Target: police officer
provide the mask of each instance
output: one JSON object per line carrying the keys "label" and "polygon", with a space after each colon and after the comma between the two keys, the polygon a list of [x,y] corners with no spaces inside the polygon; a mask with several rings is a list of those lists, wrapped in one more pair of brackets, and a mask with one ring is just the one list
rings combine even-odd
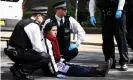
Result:
{"label": "police officer", "polygon": [[25,19],[18,22],[11,36],[9,41],[9,45],[8,48],[5,48],[5,52],[8,56],[9,58],[15,62],[13,66],[10,69],[14,76],[16,76],[21,79],[26,80],[33,80],[34,78],[29,75],[34,72],[36,70],[40,68],[41,68],[49,63],[49,55],[45,52],[46,50],[44,46],[44,43],[43,38],[41,32],[41,23],[44,21],[47,11],[48,8],[46,7],[40,7],[42,6],[38,7],[32,8],[32,12],[33,14],[31,18],[29,19]]}
{"label": "police officer", "polygon": [[102,21],[102,29],[103,45],[102,45],[104,56],[105,56],[105,60],[106,62],[109,58],[113,58],[114,61],[113,62],[112,68],[115,68],[116,67],[115,62],[116,64],[115,56],[114,52],[115,54],[114,39],[113,40],[114,36],[117,42],[120,56],[119,64],[120,62],[121,67],[120,69],[125,71],[126,70],[128,69],[127,65],[126,65],[128,61],[128,53],[126,37],[126,28],[123,23],[122,20],[125,16],[125,13],[123,9],[124,9],[125,0],[90,0],[89,6],[90,16],[90,21],[93,26],[95,26],[96,22],[95,15],[94,17],[95,7],[95,2],[97,6],[101,11]]}
{"label": "police officer", "polygon": [[[78,53],[78,49],[77,49],[80,43],[84,40],[85,32],[81,26],[73,17],[66,15],[67,11],[66,5],[66,1],[63,1],[59,2],[52,6],[54,7],[56,11],[55,16],[53,16],[45,21],[44,26],[45,29],[45,25],[49,22],[51,21],[57,24],[58,26],[58,31],[57,35],[58,34],[57,36],[58,40],[61,53],[67,62],[71,60],[72,58],[76,57]],[[70,41],[70,34],[71,32],[77,34],[77,40],[75,44],[71,44]]]}
{"label": "police officer", "polygon": [[[133,0],[126,0],[127,2],[126,6],[127,10],[126,16],[127,24],[127,42],[131,49],[133,50],[133,21],[132,23],[133,19],[133,14],[132,16],[133,12]],[[133,63],[133,59],[132,58],[130,62]]]}

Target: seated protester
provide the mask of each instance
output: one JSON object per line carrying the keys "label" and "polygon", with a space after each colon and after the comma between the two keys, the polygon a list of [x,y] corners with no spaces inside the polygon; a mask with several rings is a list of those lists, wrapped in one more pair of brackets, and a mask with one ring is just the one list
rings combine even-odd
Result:
{"label": "seated protester", "polygon": [[19,78],[23,80],[33,80],[34,78],[29,75],[31,74],[36,70],[43,67],[49,63],[50,59],[50,58],[49,54],[47,54],[43,44],[44,43],[43,38],[43,37],[40,30],[41,26],[41,24],[44,20],[45,16],[47,12],[47,7],[34,7],[36,8],[32,8],[32,13],[33,13],[31,18],[27,19],[20,20],[17,24],[11,36],[9,41],[9,45],[8,47],[4,49],[5,54],[13,61],[15,62],[13,66],[10,69],[10,70],[13,74],[15,76]]}
{"label": "seated protester", "polygon": [[106,76],[106,73],[107,75],[110,68],[112,65],[112,59],[110,59],[104,64],[97,67],[93,67],[85,66],[70,64],[65,62],[66,61],[62,59],[60,53],[59,45],[56,37],[57,33],[57,25],[54,23],[51,22],[47,23],[45,28],[44,29],[44,33],[45,43],[47,47],[47,54],[48,52],[51,57],[51,62],[53,66],[52,68],[55,74],[56,72],[57,76],[56,74],[57,78],[59,73],[60,74],[62,75],[61,78],[63,75],[72,76],[79,76],[77,77],[82,76],[82,77],[85,76],[83,77],[96,76],[104,76],[102,77]]}
{"label": "seated protester", "polygon": [[[75,58],[78,55],[79,51],[78,53],[78,48],[82,41],[83,43],[85,36],[85,32],[82,26],[71,16],[67,15],[67,5],[66,0],[61,0],[61,1],[59,0],[58,2],[53,5],[53,6],[55,9],[55,15],[51,16],[50,18],[45,21],[43,28],[44,29],[46,24],[49,22],[51,22],[51,21],[57,24],[58,26],[58,32],[57,37],[59,45],[60,51],[61,54],[64,59],[68,62]],[[74,44],[70,42],[70,41],[72,37],[71,38],[71,33],[76,34],[77,34],[77,40],[75,44],[74,42]]]}

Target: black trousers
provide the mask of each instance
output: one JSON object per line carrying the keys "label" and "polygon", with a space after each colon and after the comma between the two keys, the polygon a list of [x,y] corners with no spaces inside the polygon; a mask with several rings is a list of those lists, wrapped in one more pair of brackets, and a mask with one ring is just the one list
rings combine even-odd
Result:
{"label": "black trousers", "polygon": [[106,11],[102,12],[102,33],[103,43],[102,47],[105,58],[105,62],[106,61],[110,58],[113,58],[114,62],[115,60],[115,51],[114,40],[114,36],[115,38],[118,46],[120,58],[119,62],[121,66],[122,65],[126,63],[127,61],[128,63],[128,51],[127,47],[126,34],[126,27],[123,22],[123,18],[125,17],[125,12],[123,11],[122,17],[119,19],[115,19],[115,15],[116,13],[115,9],[114,11],[112,10],[109,14],[108,11]]}
{"label": "black trousers", "polygon": [[133,50],[133,11],[127,10],[126,16],[126,20],[125,20],[127,23],[127,42],[131,49]]}
{"label": "black trousers", "polygon": [[78,53],[78,49],[77,48],[73,48],[75,49],[69,51],[68,49],[62,52],[64,53],[62,53],[64,60],[65,58],[65,61],[69,62],[71,60],[76,57]]}
{"label": "black trousers", "polygon": [[[16,49],[17,53],[17,55],[8,55],[8,56],[11,60],[15,62],[13,66],[13,70],[13,71],[16,71],[20,69],[22,70],[20,71],[23,71],[25,73],[31,73],[38,69],[43,67],[48,64],[49,61],[44,57],[41,55],[40,54],[42,53],[39,53],[33,50],[26,50],[20,49]],[[17,69],[15,70],[14,69]]]}

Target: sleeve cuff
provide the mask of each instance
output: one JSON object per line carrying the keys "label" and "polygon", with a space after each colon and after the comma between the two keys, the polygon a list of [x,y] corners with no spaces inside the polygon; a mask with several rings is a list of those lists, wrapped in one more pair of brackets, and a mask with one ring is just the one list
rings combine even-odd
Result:
{"label": "sleeve cuff", "polygon": [[77,44],[81,44],[81,40],[77,40],[76,42]]}
{"label": "sleeve cuff", "polygon": [[118,7],[117,11],[118,10],[123,10],[123,7]]}

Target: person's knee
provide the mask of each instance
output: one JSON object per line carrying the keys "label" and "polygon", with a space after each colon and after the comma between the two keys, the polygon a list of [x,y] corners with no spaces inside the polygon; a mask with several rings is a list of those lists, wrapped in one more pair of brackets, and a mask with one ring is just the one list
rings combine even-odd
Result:
{"label": "person's knee", "polygon": [[78,54],[78,50],[79,49],[75,48],[74,49],[70,51],[70,52],[73,57],[73,58],[77,56]]}
{"label": "person's knee", "polygon": [[76,48],[75,47],[72,51],[73,53],[78,54],[78,49]]}
{"label": "person's knee", "polygon": [[50,60],[50,55],[47,53],[40,53],[41,55],[41,61],[47,62],[47,64]]}
{"label": "person's knee", "polygon": [[50,61],[50,56],[44,57],[43,55],[42,58],[40,61],[42,63],[48,64]]}

